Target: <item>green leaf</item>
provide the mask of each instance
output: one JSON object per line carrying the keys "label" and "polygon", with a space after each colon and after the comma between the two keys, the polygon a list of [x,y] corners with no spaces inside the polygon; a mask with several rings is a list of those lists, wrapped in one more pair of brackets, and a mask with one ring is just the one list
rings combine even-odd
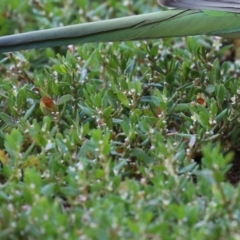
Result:
{"label": "green leaf", "polygon": [[201,112],[200,111],[199,116],[201,121],[198,122],[205,127],[208,127],[210,125],[209,120],[209,113],[207,116],[205,113]]}
{"label": "green leaf", "polygon": [[62,65],[53,65],[52,68],[57,72],[61,74],[67,74],[67,71],[66,66],[65,66],[61,64]]}
{"label": "green leaf", "polygon": [[82,105],[79,105],[83,112],[89,116],[93,116],[94,115],[94,111],[91,109]]}
{"label": "green leaf", "polygon": [[215,119],[218,123],[219,122],[223,120],[224,119],[225,121],[225,119],[228,115],[229,109],[225,109],[217,115]]}
{"label": "green leaf", "polygon": [[50,183],[45,185],[41,188],[41,193],[46,196],[53,196],[55,192],[55,188],[56,184],[54,183]]}
{"label": "green leaf", "polygon": [[12,117],[11,117],[5,113],[1,112],[3,113],[0,113],[0,118],[3,122],[9,126],[14,127],[17,125],[13,120]]}
{"label": "green leaf", "polygon": [[22,134],[21,134],[19,130],[13,128],[10,134],[6,134],[5,144],[4,144],[6,149],[10,155],[15,156],[19,153],[20,153],[24,139]]}
{"label": "green leaf", "polygon": [[220,84],[216,86],[215,90],[217,99],[219,102],[219,104],[222,104],[224,100],[225,96],[225,89],[223,84]]}
{"label": "green leaf", "polygon": [[112,106],[108,106],[105,110],[104,108],[103,115],[104,118],[109,118],[112,112]]}
{"label": "green leaf", "polygon": [[130,104],[128,99],[124,93],[119,91],[117,92],[117,96],[120,101],[124,106],[129,107]]}
{"label": "green leaf", "polygon": [[72,100],[73,99],[72,95],[68,94],[62,96],[57,100],[56,105],[58,105],[58,106],[66,103]]}
{"label": "green leaf", "polygon": [[24,119],[28,119],[32,114],[36,106],[36,104],[33,104],[26,112],[24,116]]}

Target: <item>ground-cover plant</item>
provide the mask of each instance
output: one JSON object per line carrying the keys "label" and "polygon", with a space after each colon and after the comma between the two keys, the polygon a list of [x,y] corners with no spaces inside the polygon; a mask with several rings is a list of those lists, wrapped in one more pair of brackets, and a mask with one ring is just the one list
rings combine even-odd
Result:
{"label": "ground-cover plant", "polygon": [[[184,38],[136,42],[90,44],[41,50],[32,50],[1,55],[0,64],[0,120],[0,239],[227,239],[239,239],[238,223],[240,218],[239,207],[238,165],[239,131],[239,65],[229,54],[233,46],[231,41],[217,38],[200,36]],[[2,35],[16,32],[124,16],[157,10],[157,2],[151,1],[68,1],[15,2],[1,2],[0,30]],[[232,159],[234,168],[228,173]]]}

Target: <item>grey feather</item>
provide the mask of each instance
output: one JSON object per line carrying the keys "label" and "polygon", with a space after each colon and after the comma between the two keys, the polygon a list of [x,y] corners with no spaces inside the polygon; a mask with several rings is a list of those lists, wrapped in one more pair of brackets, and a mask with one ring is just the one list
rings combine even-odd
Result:
{"label": "grey feather", "polygon": [[207,9],[224,11],[235,12],[240,12],[240,0],[158,0],[158,2],[162,5],[176,8],[183,9]]}

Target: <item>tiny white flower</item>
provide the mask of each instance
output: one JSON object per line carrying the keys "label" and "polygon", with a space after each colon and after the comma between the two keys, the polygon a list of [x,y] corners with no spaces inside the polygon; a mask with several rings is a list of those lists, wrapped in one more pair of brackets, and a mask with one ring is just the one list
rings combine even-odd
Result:
{"label": "tiny white flower", "polygon": [[221,40],[221,38],[219,37],[215,37],[213,43],[213,47],[214,47],[216,51],[218,51],[222,45]]}

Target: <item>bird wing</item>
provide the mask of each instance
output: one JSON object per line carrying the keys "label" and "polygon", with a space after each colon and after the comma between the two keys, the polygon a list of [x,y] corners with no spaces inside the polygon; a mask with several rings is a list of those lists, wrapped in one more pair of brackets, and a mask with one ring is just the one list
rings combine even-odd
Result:
{"label": "bird wing", "polygon": [[[127,41],[151,39],[170,37],[197,35],[202,34],[220,36],[231,38],[240,38],[240,14],[236,13],[199,9],[201,10],[172,10],[126,17],[80,24],[56,28],[46,30],[42,30],[0,37],[0,52],[5,52],[36,48],[40,48],[74,44],[80,44],[92,42],[104,42]],[[194,2],[189,0],[176,0],[178,4],[186,2]],[[199,3],[204,2],[210,2],[212,1],[194,0]],[[168,1],[169,4],[172,0]]]}

